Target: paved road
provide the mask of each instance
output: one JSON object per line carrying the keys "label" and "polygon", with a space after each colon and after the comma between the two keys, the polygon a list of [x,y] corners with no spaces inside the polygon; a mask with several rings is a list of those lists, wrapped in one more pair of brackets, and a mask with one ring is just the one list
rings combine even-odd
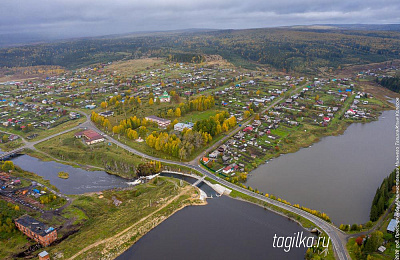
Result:
{"label": "paved road", "polygon": [[[222,184],[233,190],[241,192],[247,195],[299,215],[312,222],[324,231],[331,239],[335,253],[338,259],[343,260],[351,259],[345,247],[345,239],[343,239],[344,233],[333,225],[309,213],[297,208],[290,206],[255,193],[226,181],[218,177],[197,165],[198,161],[187,163],[173,161],[150,156],[132,148],[116,140],[109,136],[106,136],[107,141],[113,143],[122,148],[136,155],[150,160],[161,161],[161,162],[190,168],[201,173],[217,182]],[[82,124],[72,128],[50,136],[40,140],[32,142],[26,142],[26,144],[23,148],[35,149],[34,145],[50,139],[73,130],[76,129],[85,127],[96,131],[105,135],[105,133],[96,127],[89,117],[91,116],[81,111],[80,112],[86,115],[87,120]],[[278,98],[274,103],[269,106],[270,107],[282,100],[282,98]],[[238,130],[236,129],[230,132],[231,133]],[[300,89],[297,89],[292,92],[298,91]],[[223,139],[230,138],[228,136]]]}
{"label": "paved road", "polygon": [[[343,239],[344,233],[333,225],[309,213],[297,208],[290,206],[255,193],[226,181],[211,173],[198,165],[194,165],[190,163],[177,162],[150,156],[134,149],[108,136],[105,138],[109,141],[130,152],[141,157],[151,160],[159,161],[165,163],[177,165],[190,168],[201,173],[206,176],[224,185],[233,190],[241,192],[247,195],[286,210],[292,212],[305,218],[312,222],[323,230],[330,238],[332,242],[334,250],[339,260],[344,260],[351,259],[345,247],[345,239]],[[88,121],[82,125],[89,128],[104,134],[101,130],[96,127],[91,121]]]}

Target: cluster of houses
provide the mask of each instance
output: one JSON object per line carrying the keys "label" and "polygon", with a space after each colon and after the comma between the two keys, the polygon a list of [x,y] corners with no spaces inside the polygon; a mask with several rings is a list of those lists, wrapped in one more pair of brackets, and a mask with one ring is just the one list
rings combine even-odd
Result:
{"label": "cluster of houses", "polygon": [[[13,134],[12,134],[8,136],[6,140],[3,140],[3,138],[0,138],[0,143],[2,143],[14,141],[20,138],[18,137],[20,136]],[[0,135],[1,137],[1,133]]]}
{"label": "cluster of houses", "polygon": [[[226,175],[233,175],[238,171],[242,171],[245,165],[253,164],[255,158],[264,156],[268,151],[276,150],[282,137],[292,129],[297,127],[302,122],[322,126],[326,126],[330,123],[337,113],[341,112],[345,102],[350,95],[355,95],[356,97],[351,109],[354,105],[359,103],[363,105],[367,104],[367,101],[360,101],[365,96],[370,94],[360,92],[354,93],[353,91],[354,85],[349,82],[349,79],[336,79],[332,80],[324,79],[315,79],[312,83],[287,97],[277,104],[265,114],[260,114],[258,119],[252,121],[250,125],[245,125],[242,130],[238,132],[223,145],[211,152],[208,156],[203,158],[203,164],[213,165],[213,170],[218,171]],[[298,85],[299,81],[304,79],[290,77],[285,79],[292,81],[282,83],[282,89],[271,88],[267,90],[271,95],[269,99],[284,95],[290,89],[295,89],[292,87]],[[238,90],[239,86],[225,89],[227,94],[236,90],[247,94],[249,90]],[[233,103],[240,102],[236,97],[228,97]],[[248,106],[238,108],[242,110],[248,109]],[[363,115],[360,109],[356,110]],[[237,117],[239,122],[243,119]],[[232,102],[226,102],[228,106]],[[255,103],[255,98],[251,100]],[[370,115],[365,112],[365,116]],[[213,161],[218,162],[209,164]],[[264,100],[257,100],[261,102]]]}
{"label": "cluster of houses", "polygon": [[29,125],[34,128],[38,128],[45,129],[49,128],[55,125],[55,123],[61,120],[71,120],[76,119],[80,117],[79,113],[72,112],[68,114],[66,110],[61,108],[41,105],[42,104],[27,103],[21,102],[11,101],[4,105],[3,104],[4,111],[0,112],[0,121],[3,127],[14,127],[19,126],[20,129],[24,130]]}
{"label": "cluster of houses", "polygon": [[0,172],[0,188],[3,190],[9,188],[13,189],[14,188],[21,185],[21,180],[18,178],[12,176],[11,174],[3,172]]}
{"label": "cluster of houses", "polygon": [[375,78],[376,77],[380,78],[385,77],[391,77],[393,76],[387,74],[395,74],[399,69],[399,67],[397,66],[393,65],[391,66],[385,66],[373,68],[358,72],[356,76],[359,78],[371,77]]}
{"label": "cluster of houses", "polygon": [[371,115],[372,114],[365,109],[361,108],[360,109],[360,105],[368,105],[370,101],[366,100],[362,101],[359,100],[363,97],[371,97],[370,93],[358,92],[354,99],[352,104],[348,110],[345,113],[344,117],[347,118],[360,119],[365,118],[369,118]]}
{"label": "cluster of houses", "polygon": [[[124,98],[126,95],[143,98],[152,93],[159,98],[161,102],[171,102],[171,96],[165,91],[175,89],[186,95],[191,95],[211,89],[224,84],[227,82],[252,75],[243,74],[232,69],[223,69],[216,65],[208,67],[199,67],[188,64],[179,64],[171,62],[145,72],[132,75],[122,75],[117,71],[111,71],[108,66],[113,63],[101,64],[80,69],[57,76],[51,76],[44,79],[39,79],[22,82],[12,82],[2,83],[6,87],[0,91],[0,106],[7,105],[14,106],[13,100],[27,100],[31,103],[47,106],[55,106],[78,107],[82,108],[93,109],[100,105],[101,102],[113,96],[120,95]],[[129,94],[125,91],[129,89],[132,90]],[[116,78],[123,78],[123,80],[116,80]]]}

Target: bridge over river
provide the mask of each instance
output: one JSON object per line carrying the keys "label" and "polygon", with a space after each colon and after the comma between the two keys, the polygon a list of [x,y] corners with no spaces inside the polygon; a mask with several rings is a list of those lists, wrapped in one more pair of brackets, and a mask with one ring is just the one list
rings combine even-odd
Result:
{"label": "bridge over river", "polygon": [[16,149],[15,149],[11,151],[1,154],[0,155],[0,161],[3,161],[15,156],[22,152],[25,148],[26,147],[21,147]]}

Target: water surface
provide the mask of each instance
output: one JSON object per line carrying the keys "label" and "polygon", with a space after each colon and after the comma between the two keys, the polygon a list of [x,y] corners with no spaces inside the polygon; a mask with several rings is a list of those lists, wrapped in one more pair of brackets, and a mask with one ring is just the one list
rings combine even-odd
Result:
{"label": "water surface", "polygon": [[[13,162],[24,170],[32,172],[49,180],[51,184],[57,187],[63,194],[82,194],[88,192],[95,192],[113,188],[128,187],[127,180],[117,176],[108,174],[104,171],[89,171],[79,168],[75,168],[69,165],[65,165],[54,161],[42,161],[36,158],[26,155],[22,155],[11,159]],[[63,171],[69,173],[69,178],[67,179],[58,178],[58,172]]]}
{"label": "water surface", "polygon": [[272,248],[274,233],[278,236],[292,236],[297,232],[303,231],[304,235],[311,236],[308,232],[296,223],[286,218],[249,203],[223,196],[207,200],[209,205],[187,207],[179,211],[152,230],[116,259],[121,260],[139,259],[143,260],[166,259],[182,260],[227,259],[233,260],[254,259],[264,259],[268,260],[285,259],[295,260],[304,258],[306,248],[298,248],[292,249],[286,254],[282,248]]}
{"label": "water surface", "polygon": [[382,181],[395,168],[395,152],[394,148],[395,132],[394,110],[383,112],[378,121],[363,124],[357,123],[350,125],[342,135],[325,137],[319,142],[308,148],[302,149],[295,153],[283,155],[253,170],[246,184],[252,187],[256,188],[265,193],[273,194],[291,202],[326,212],[336,224],[347,223],[364,223],[368,221],[370,208],[376,190],[380,185]]}

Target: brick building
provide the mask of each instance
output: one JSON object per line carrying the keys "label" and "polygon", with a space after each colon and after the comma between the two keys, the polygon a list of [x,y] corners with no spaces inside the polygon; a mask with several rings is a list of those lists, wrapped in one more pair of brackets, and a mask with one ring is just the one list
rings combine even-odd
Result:
{"label": "brick building", "polygon": [[97,143],[102,142],[105,140],[104,137],[95,131],[88,129],[90,130],[86,130],[76,133],[75,132],[75,137],[78,138],[83,138],[86,144],[90,145],[93,144]]}
{"label": "brick building", "polygon": [[160,128],[164,128],[168,127],[169,124],[170,126],[171,120],[166,119],[162,118],[152,115],[150,116],[145,117],[146,119],[146,120],[157,123]]}
{"label": "brick building", "polygon": [[57,230],[52,227],[47,227],[45,224],[38,221],[28,215],[25,215],[15,220],[15,224],[18,229],[30,238],[36,241],[45,247],[48,246],[57,239]]}

